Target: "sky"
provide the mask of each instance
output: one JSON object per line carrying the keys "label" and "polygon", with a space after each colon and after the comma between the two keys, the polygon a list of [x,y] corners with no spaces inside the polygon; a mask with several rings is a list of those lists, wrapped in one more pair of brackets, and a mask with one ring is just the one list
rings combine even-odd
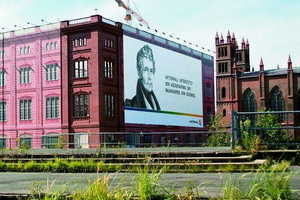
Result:
{"label": "sky", "polygon": [[[250,48],[250,64],[255,70],[259,70],[259,64],[260,58],[262,58],[266,69],[275,69],[278,64],[280,68],[286,68],[288,57],[290,54],[294,67],[300,66],[300,0],[197,0],[131,0],[131,4],[132,9],[138,12],[149,24],[150,30],[148,31],[154,33],[155,28],[160,35],[163,31],[167,35],[171,35],[175,38],[180,37],[180,43],[186,44],[182,40],[192,43],[192,47],[196,49],[195,43],[200,47],[200,50],[214,56],[215,46],[215,39],[216,32],[223,35],[225,40],[228,31],[234,32],[240,47],[242,37],[249,40]],[[98,14],[109,19],[120,22],[124,22],[125,10],[116,3],[115,0],[0,0],[0,31],[11,29],[16,29],[14,25],[21,27],[29,27],[28,22],[39,25],[43,24],[42,19],[48,22],[56,22],[62,20],[69,20]],[[142,28],[134,17],[132,26]],[[205,50],[201,50],[203,46]]]}

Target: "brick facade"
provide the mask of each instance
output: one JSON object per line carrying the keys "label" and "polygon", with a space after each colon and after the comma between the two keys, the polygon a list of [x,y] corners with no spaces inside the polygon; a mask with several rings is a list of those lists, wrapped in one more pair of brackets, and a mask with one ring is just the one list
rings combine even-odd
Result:
{"label": "brick facade", "polygon": [[[86,22],[83,23],[79,20],[63,21],[61,25],[62,54],[66,56],[62,56],[62,82],[66,84],[62,85],[63,114],[62,119],[63,133],[87,133],[112,132],[119,132],[124,130],[122,102],[122,79],[122,31],[121,26],[118,22],[113,25],[102,22],[102,17],[97,15],[89,18],[85,18]],[[76,116],[74,105],[75,100],[74,96],[81,93],[88,95],[88,113],[84,116]],[[86,59],[87,63],[87,77],[76,77],[75,73],[75,62]],[[108,116],[104,113],[105,107],[104,103],[105,95],[113,96],[113,107],[112,114]],[[105,66],[108,62],[112,64],[112,68],[111,75],[105,77]],[[92,143],[99,143],[99,136],[94,136],[90,139]],[[74,136],[70,136],[69,142],[73,143],[75,139]]]}
{"label": "brick facade", "polygon": [[[221,113],[223,115],[223,119],[230,128],[231,121],[231,111],[245,111],[245,98],[246,92],[250,90],[254,95],[256,103],[255,111],[264,110],[262,109],[272,110],[271,101],[273,92],[278,88],[283,97],[283,110],[289,111],[294,110],[300,110],[300,67],[292,67],[292,62],[290,56],[288,57],[287,68],[280,69],[278,66],[277,69],[265,70],[262,58],[260,62],[260,71],[250,71],[249,51],[250,51],[248,39],[245,44],[244,38],[241,43],[241,48],[239,48],[234,35],[228,32],[226,42],[221,34],[220,38],[217,33],[215,40],[216,44],[216,69],[217,113]],[[295,121],[294,123],[299,123]]]}

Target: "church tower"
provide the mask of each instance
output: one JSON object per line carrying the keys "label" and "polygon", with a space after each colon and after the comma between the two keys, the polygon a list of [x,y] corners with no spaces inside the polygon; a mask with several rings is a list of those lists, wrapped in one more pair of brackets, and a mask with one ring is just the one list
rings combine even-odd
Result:
{"label": "church tower", "polygon": [[220,38],[217,32],[215,39],[216,49],[216,72],[217,106],[217,113],[221,113],[223,116],[223,121],[225,121],[227,125],[231,125],[231,110],[238,111],[238,90],[239,92],[238,77],[239,73],[242,72],[250,71],[249,54],[249,46],[248,39],[246,43],[245,43],[243,38],[241,45],[241,49],[239,49],[234,33],[231,35],[229,31],[225,42],[221,33]]}

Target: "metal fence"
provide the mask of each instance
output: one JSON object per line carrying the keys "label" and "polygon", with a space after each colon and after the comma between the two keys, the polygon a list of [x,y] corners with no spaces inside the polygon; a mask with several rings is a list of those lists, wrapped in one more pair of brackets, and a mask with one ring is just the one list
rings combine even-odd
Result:
{"label": "metal fence", "polygon": [[0,138],[0,148],[15,149],[22,148],[27,149],[31,148],[33,149],[60,148],[64,149],[73,148],[81,149],[92,148],[103,148],[101,147],[113,148],[117,147],[128,148],[161,147],[196,147],[207,146],[207,138],[212,135],[223,135],[230,134],[230,131],[218,132],[206,132],[152,132],[148,133],[118,132],[85,133],[74,133],[50,135],[44,135],[40,137],[5,138]]}
{"label": "metal fence", "polygon": [[300,111],[287,111],[253,112],[238,112],[232,111],[232,147],[238,143],[242,144],[243,140],[245,137],[245,132],[252,136],[255,135],[259,136],[259,144],[269,146],[295,146],[300,145]]}

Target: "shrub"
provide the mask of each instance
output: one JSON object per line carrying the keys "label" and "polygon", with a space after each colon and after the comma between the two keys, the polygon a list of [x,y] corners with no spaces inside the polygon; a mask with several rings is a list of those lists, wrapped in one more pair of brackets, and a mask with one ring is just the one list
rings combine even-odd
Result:
{"label": "shrub", "polygon": [[210,118],[210,123],[208,126],[209,130],[216,133],[214,133],[210,134],[207,139],[207,142],[208,146],[214,147],[225,146],[229,146],[230,144],[231,137],[231,133],[224,132],[226,131],[226,123],[223,121],[221,121],[222,117],[222,115],[220,114],[216,114],[215,116],[211,115]]}
{"label": "shrub", "polygon": [[[272,143],[276,143],[285,142],[287,138],[286,137],[284,133],[281,129],[279,129],[281,126],[278,119],[278,116],[275,115],[270,113],[266,113],[268,114],[264,114],[260,115],[260,120],[257,120],[256,124],[255,124],[257,128],[262,128],[262,137],[263,142]],[[261,131],[257,130],[257,134],[260,134],[260,132]]]}
{"label": "shrub", "polygon": [[26,162],[23,167],[23,170],[27,172],[35,172],[40,171],[39,168],[38,164],[34,161],[28,161],[30,162]]}
{"label": "shrub", "polygon": [[251,152],[250,151],[254,153],[255,152],[258,150],[259,141],[259,137],[256,135],[255,131],[252,131],[250,130],[251,122],[250,120],[247,120],[243,122],[241,121],[240,123],[241,135],[243,147],[245,148],[247,152]]}

